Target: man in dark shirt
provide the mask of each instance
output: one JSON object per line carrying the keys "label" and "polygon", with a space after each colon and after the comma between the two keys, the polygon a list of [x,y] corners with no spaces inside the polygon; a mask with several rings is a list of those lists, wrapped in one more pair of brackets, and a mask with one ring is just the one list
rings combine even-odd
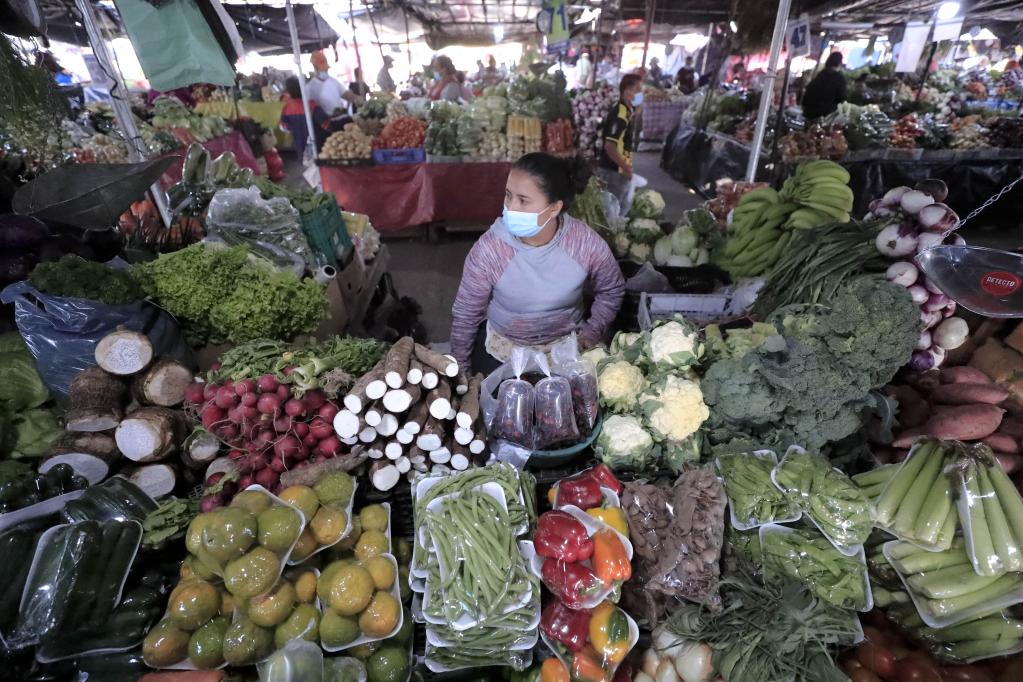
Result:
{"label": "man in dark shirt", "polygon": [[642,103],[642,77],[636,74],[628,74],[622,78],[619,85],[620,99],[611,107],[602,124],[601,131],[602,145],[598,165],[600,177],[607,183],[609,191],[621,200],[626,196],[629,184],[632,177],[632,147],[635,121],[634,116],[635,108]]}
{"label": "man in dark shirt", "polygon": [[676,80],[679,90],[684,94],[691,94],[697,88],[695,70],[693,66],[693,57],[686,56],[684,66],[680,68],[676,76]]}
{"label": "man in dark shirt", "polygon": [[826,61],[824,70],[815,77],[806,88],[803,98],[802,104],[804,116],[809,120],[824,117],[836,111],[838,104],[846,100],[846,78],[839,70],[843,60],[841,53],[833,52]]}

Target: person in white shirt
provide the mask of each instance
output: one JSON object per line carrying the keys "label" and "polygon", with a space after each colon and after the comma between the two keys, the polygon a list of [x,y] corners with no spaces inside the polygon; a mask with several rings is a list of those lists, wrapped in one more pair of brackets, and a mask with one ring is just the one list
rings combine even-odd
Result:
{"label": "person in white shirt", "polygon": [[307,93],[310,99],[315,100],[329,116],[333,117],[348,112],[350,104],[363,104],[363,98],[351,92],[341,83],[329,74],[327,60],[322,51],[318,50],[312,54],[311,60],[316,75],[307,82]]}

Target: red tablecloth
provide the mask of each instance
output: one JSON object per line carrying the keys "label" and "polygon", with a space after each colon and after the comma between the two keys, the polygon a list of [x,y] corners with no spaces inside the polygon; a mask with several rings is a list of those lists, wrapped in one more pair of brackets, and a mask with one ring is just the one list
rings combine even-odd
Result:
{"label": "red tablecloth", "polygon": [[[250,145],[240,132],[234,131],[223,136],[213,138],[201,144],[209,153],[212,159],[227,151],[233,152],[240,167],[250,169],[256,174],[260,173],[259,165]],[[172,153],[180,158],[160,177],[161,185],[165,190],[181,180],[183,161],[185,150],[183,149]]]}
{"label": "red tablecloth", "polygon": [[344,210],[368,215],[374,228],[380,231],[391,231],[438,221],[479,221],[488,224],[501,214],[507,177],[511,164],[506,162],[482,163],[382,165],[359,167],[320,167],[320,173],[324,191],[333,192]]}

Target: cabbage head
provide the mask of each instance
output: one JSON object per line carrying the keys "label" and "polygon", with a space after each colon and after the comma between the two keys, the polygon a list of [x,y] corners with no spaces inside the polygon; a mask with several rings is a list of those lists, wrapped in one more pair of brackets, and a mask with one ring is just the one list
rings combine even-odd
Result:
{"label": "cabbage head", "polygon": [[630,239],[634,242],[644,244],[654,244],[659,239],[665,235],[659,224],[655,220],[643,218],[633,219],[629,224],[627,231]]}
{"label": "cabbage head", "polygon": [[14,332],[0,335],[0,404],[8,411],[14,413],[39,406],[48,400],[49,394],[36,369],[36,362],[18,333]]}

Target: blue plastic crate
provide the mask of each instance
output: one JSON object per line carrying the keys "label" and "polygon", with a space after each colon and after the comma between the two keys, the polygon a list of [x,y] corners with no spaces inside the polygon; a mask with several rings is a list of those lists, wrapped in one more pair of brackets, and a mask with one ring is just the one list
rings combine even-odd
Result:
{"label": "blue plastic crate", "polygon": [[413,148],[411,149],[376,149],[372,151],[373,161],[379,165],[410,164],[416,164],[425,162],[426,156],[424,148]]}

